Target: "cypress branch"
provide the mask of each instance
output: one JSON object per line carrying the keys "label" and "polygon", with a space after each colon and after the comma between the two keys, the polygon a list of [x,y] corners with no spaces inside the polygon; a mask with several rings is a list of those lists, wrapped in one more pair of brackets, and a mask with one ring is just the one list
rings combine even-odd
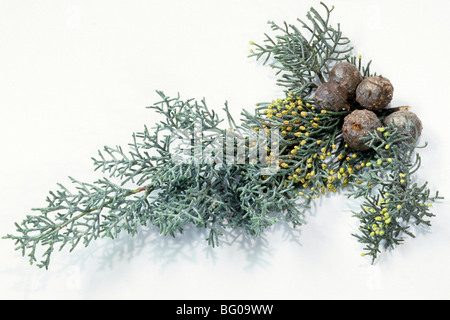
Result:
{"label": "cypress branch", "polygon": [[[94,170],[101,171],[105,177],[93,183],[84,183],[70,177],[75,192],[59,183],[59,189],[48,194],[46,207],[35,209],[37,215],[29,215],[20,223],[16,223],[16,234],[9,234],[2,238],[14,241],[17,249],[29,257],[29,262],[48,269],[53,251],[68,246],[71,252],[81,242],[86,246],[99,237],[115,238],[122,231],[135,235],[139,225],[155,224],[162,235],[178,235],[188,224],[208,230],[207,244],[217,247],[226,229],[240,229],[250,236],[259,236],[269,227],[285,219],[295,227],[305,224],[305,212],[310,209],[312,201],[322,196],[343,191],[352,199],[363,199],[359,211],[352,213],[360,223],[359,231],[352,234],[364,247],[364,255],[371,256],[373,263],[382,249],[393,249],[404,241],[404,236],[414,237],[413,227],[431,226],[431,204],[442,198],[437,191],[433,196],[427,183],[417,183],[414,176],[421,164],[416,135],[397,126],[385,125],[361,137],[368,148],[360,151],[348,146],[343,133],[344,119],[354,111],[364,108],[355,101],[347,98],[345,107],[337,111],[322,109],[315,103],[314,92],[328,80],[329,74],[338,63],[348,62],[355,66],[361,77],[374,77],[369,62],[364,66],[361,56],[353,56],[349,39],[342,34],[339,26],[330,26],[330,15],[333,10],[321,3],[324,16],[312,7],[306,14],[307,21],[297,19],[299,25],[268,23],[276,36],[265,35],[264,44],[249,43],[253,46],[250,56],[276,69],[277,84],[285,88],[285,96],[258,105],[253,111],[243,110],[239,124],[232,117],[226,102],[223,110],[227,116],[223,119],[204,100],[181,99],[180,95],[170,97],[157,90],[160,100],[147,108],[163,118],[153,128],[134,133],[126,151],[120,146],[103,148],[93,160]],[[384,109],[374,116],[381,122],[388,115],[406,107]],[[351,129],[358,131],[363,123],[357,123]],[[227,120],[229,129],[220,127]],[[133,188],[125,188],[125,184],[133,184]]]}

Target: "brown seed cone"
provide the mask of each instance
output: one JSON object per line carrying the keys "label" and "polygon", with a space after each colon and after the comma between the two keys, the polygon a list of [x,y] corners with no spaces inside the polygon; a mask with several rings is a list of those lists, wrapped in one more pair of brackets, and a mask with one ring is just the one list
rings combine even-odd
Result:
{"label": "brown seed cone", "polygon": [[383,125],[375,113],[369,110],[355,110],[344,118],[344,122],[342,130],[344,140],[348,146],[352,149],[356,151],[362,151],[366,150],[371,147],[366,144],[368,139],[365,139],[368,135],[369,132],[375,131]]}
{"label": "brown seed cone", "polygon": [[377,112],[388,106],[391,101],[393,97],[393,93],[394,89],[390,81],[380,75],[375,77],[366,77],[358,86],[356,90],[356,101],[363,107],[370,110]]}
{"label": "brown seed cone", "polygon": [[329,82],[336,82],[346,89],[347,93],[347,98],[350,100],[354,100],[356,95],[356,89],[363,79],[363,77],[361,73],[355,65],[351,63],[347,62],[340,62],[333,67],[329,74]]}
{"label": "brown seed cone", "polygon": [[423,127],[421,121],[416,114],[410,111],[406,110],[402,110],[391,113],[384,120],[384,125],[393,125],[398,127],[405,131],[406,134],[411,135],[413,139],[418,138],[421,134]]}
{"label": "brown seed cone", "polygon": [[345,88],[334,82],[327,82],[320,85],[317,89],[314,97],[316,109],[317,107],[319,110],[336,111],[340,111],[346,107],[346,101],[347,96]]}

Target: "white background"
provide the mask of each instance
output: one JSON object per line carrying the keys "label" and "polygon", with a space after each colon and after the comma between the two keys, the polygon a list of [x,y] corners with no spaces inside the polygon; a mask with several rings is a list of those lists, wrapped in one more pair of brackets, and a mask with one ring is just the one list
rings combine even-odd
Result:
{"label": "white background", "polygon": [[[266,20],[294,22],[297,17],[303,18],[311,5],[318,7],[318,1],[269,0],[185,1],[82,1],[56,0],[50,1],[2,0],[0,4],[0,171],[0,235],[16,231],[12,223],[22,220],[31,208],[44,206],[48,191],[57,189],[57,181],[69,186],[68,175],[90,183],[96,179],[91,159],[105,145],[126,147],[133,133],[153,124],[157,119],[146,107],[158,99],[155,90],[163,90],[169,95],[181,94],[185,98],[205,98],[209,105],[219,111],[226,100],[238,119],[241,108],[252,109],[256,102],[270,100],[281,95],[272,70],[248,58],[250,40],[261,42],[264,32],[271,32]],[[375,266],[360,256],[362,246],[350,235],[357,229],[357,222],[351,215],[352,202],[340,196],[320,200],[307,218],[308,223],[298,232],[283,224],[271,229],[255,242],[233,233],[220,248],[210,249],[204,241],[204,233],[192,229],[176,239],[160,237],[154,228],[145,228],[134,238],[124,235],[116,240],[98,240],[87,248],[80,247],[71,254],[66,251],[54,254],[50,270],[45,271],[29,265],[9,240],[0,240],[0,299],[378,299],[450,299],[450,231],[449,207],[447,202],[434,205],[433,227],[391,252],[382,254]],[[353,42],[355,53],[373,61],[373,70],[389,78],[395,86],[393,105],[411,105],[424,123],[423,141],[429,141],[429,146],[421,152],[423,163],[419,176],[449,198],[449,70],[448,65],[450,17],[449,1],[336,1],[327,1],[336,7],[332,18]]]}

